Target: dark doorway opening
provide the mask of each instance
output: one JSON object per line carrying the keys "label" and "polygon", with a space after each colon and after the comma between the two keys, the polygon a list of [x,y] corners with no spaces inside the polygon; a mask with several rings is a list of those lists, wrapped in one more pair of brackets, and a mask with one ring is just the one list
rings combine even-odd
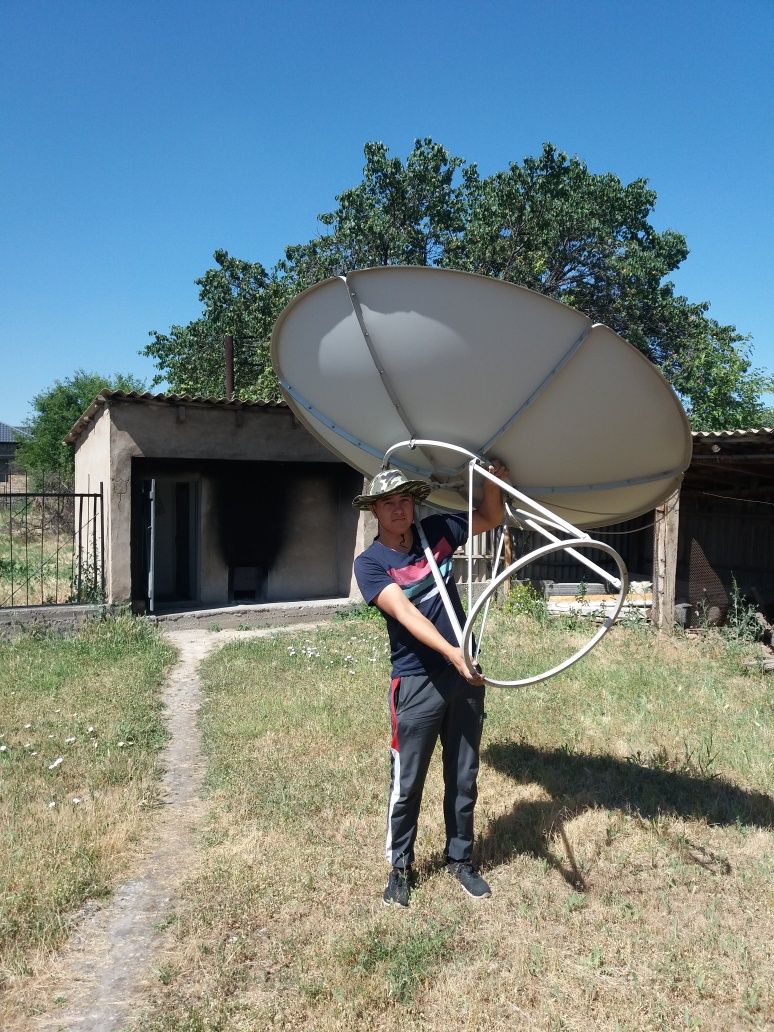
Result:
{"label": "dark doorway opening", "polygon": [[153,613],[159,605],[196,602],[198,595],[198,534],[199,484],[195,479],[162,475],[138,477],[133,485],[132,569],[132,597],[136,607]]}

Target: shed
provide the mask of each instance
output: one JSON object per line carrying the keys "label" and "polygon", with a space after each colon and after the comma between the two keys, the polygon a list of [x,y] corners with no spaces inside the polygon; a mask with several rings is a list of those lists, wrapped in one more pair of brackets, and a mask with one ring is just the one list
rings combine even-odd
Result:
{"label": "shed", "polygon": [[235,602],[275,602],[352,597],[352,573],[359,523],[350,499],[362,489],[362,476],[333,456],[299,424],[286,404],[103,390],[75,424],[65,440],[75,448],[75,491],[102,491],[104,510],[104,570],[107,602],[131,601],[135,609],[215,607]]}
{"label": "shed", "polygon": [[[672,626],[674,604],[688,606],[687,618],[723,621],[735,597],[754,603],[770,621],[774,618],[774,429],[693,432],[692,458],[678,492],[655,511],[624,523],[587,532],[613,546],[622,556],[633,579],[653,582],[658,621]],[[562,552],[526,569],[524,575],[539,583],[584,581],[588,571]],[[532,547],[528,539],[517,543],[524,550]]]}
{"label": "shed", "polygon": [[676,565],[676,598],[700,610],[714,610],[713,615],[724,618],[736,592],[757,605],[770,621],[774,616],[774,428],[693,433],[693,459],[684,477],[680,494]]}

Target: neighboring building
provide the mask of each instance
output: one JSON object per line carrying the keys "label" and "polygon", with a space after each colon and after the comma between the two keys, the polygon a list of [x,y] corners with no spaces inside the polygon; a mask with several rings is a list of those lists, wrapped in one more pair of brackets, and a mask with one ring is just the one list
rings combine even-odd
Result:
{"label": "neighboring building", "polygon": [[75,491],[103,492],[106,596],[109,602],[131,601],[136,609],[214,607],[236,602],[272,602],[350,597],[353,593],[352,569],[359,523],[350,499],[362,489],[363,477],[337,459],[299,424],[287,406],[282,404],[103,391],[76,423],[66,439],[75,448]]}
{"label": "neighboring building", "polygon": [[[693,459],[683,478],[671,529],[674,568],[674,602],[691,606],[694,619],[724,619],[736,591],[760,608],[769,621],[774,620],[774,428],[693,433]],[[633,580],[653,581],[654,513],[649,513],[621,525],[588,532],[611,545],[623,558]],[[527,569],[523,575],[538,581],[570,582],[590,579],[587,571],[563,553]]]}
{"label": "neighboring building", "polygon": [[17,449],[22,441],[22,435],[19,430],[0,421],[0,483],[5,483],[8,479],[12,469]]}
{"label": "neighboring building", "polygon": [[759,607],[769,620],[774,619],[774,428],[693,433],[693,459],[685,475],[680,494],[676,581],[676,601],[689,603],[698,610],[714,608],[722,619],[733,601],[734,584],[740,593]]}

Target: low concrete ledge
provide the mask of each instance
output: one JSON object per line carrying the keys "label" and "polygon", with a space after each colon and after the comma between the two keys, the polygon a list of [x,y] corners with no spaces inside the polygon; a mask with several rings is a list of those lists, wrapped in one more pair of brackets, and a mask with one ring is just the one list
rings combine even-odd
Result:
{"label": "low concrete ledge", "polygon": [[73,634],[87,623],[102,620],[109,608],[102,604],[59,605],[12,607],[0,609],[0,638],[9,639],[34,631],[64,635]]}
{"label": "low concrete ledge", "polygon": [[199,609],[147,615],[143,618],[170,629],[191,629],[195,628],[210,629],[280,627],[303,623],[322,622],[332,619],[355,604],[350,598],[339,598],[296,602],[292,601],[258,604],[248,604],[206,609]]}

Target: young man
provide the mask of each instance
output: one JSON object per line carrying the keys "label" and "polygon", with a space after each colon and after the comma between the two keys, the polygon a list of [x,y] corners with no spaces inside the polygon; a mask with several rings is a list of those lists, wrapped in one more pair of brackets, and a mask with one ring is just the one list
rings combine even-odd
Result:
{"label": "young man", "polygon": [[[379,526],[376,539],[355,561],[355,575],[364,600],[380,609],[386,620],[391,648],[392,668],[389,701],[391,720],[391,779],[387,821],[386,857],[392,868],[383,896],[386,905],[408,906],[416,833],[422,794],[432,752],[439,737],[443,747],[445,853],[447,868],[467,893],[477,899],[491,896],[490,888],[471,863],[479,752],[484,713],[484,684],[481,674],[469,672],[433,577],[414,518],[414,502],[424,500],[430,492],[429,484],[408,479],[401,470],[387,469],[374,476],[366,493],[353,499],[353,507],[373,512]],[[453,578],[453,554],[471,533],[478,534],[497,526],[503,519],[502,493],[496,484],[484,478],[483,496],[468,527],[468,514],[432,515],[421,521],[421,528],[443,577],[461,626],[466,619]],[[500,462],[494,462],[488,470],[504,481],[510,474]]]}

